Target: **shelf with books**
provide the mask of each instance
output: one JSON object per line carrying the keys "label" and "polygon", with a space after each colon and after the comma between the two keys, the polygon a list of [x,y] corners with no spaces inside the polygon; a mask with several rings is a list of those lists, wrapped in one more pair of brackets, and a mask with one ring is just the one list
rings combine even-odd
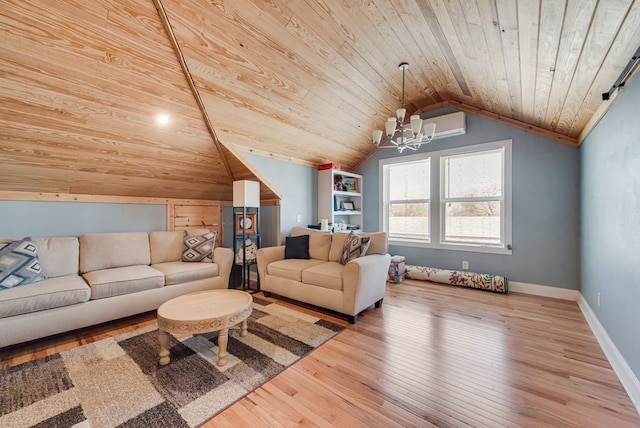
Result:
{"label": "shelf with books", "polygon": [[327,219],[329,224],[336,224],[340,223],[349,224],[350,228],[362,228],[362,176],[357,174],[335,169],[318,170],[318,223],[323,219]]}

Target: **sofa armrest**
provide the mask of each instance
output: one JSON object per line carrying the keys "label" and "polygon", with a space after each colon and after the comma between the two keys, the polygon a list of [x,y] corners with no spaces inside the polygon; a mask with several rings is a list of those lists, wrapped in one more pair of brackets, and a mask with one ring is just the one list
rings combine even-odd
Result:
{"label": "sofa armrest", "polygon": [[363,310],[380,300],[384,297],[388,275],[388,271],[391,259],[389,254],[373,254],[351,260],[345,267],[343,280],[344,298],[344,313],[351,315],[356,315]]}
{"label": "sofa armrest", "polygon": [[221,247],[215,247],[213,254],[213,262],[218,264],[219,275],[224,283],[228,288],[229,279],[234,257],[233,249]]}
{"label": "sofa armrest", "polygon": [[267,265],[275,261],[283,260],[285,256],[285,246],[276,246],[272,247],[268,247],[262,248],[257,251],[257,261],[259,277],[262,279],[266,277],[266,269]]}

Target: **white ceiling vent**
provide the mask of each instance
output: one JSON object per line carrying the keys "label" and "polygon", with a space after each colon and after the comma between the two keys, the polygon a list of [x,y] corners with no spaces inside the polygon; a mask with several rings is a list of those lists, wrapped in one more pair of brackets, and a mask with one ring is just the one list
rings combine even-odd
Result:
{"label": "white ceiling vent", "polygon": [[448,137],[462,135],[466,134],[465,112],[457,112],[432,118],[424,119],[423,123],[436,123],[436,130],[433,139],[445,138]]}

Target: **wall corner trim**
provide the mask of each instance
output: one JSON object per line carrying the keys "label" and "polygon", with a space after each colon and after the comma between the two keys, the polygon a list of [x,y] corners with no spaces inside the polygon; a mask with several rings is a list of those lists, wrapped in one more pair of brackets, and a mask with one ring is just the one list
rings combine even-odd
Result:
{"label": "wall corner trim", "polygon": [[508,290],[511,292],[517,292],[539,296],[546,297],[555,298],[563,300],[577,301],[580,295],[579,291],[574,289],[562,288],[519,282],[509,281],[508,286]]}
{"label": "wall corner trim", "polygon": [[577,303],[609,362],[636,409],[640,415],[640,380],[636,376],[603,327],[592,310],[584,297],[580,293]]}

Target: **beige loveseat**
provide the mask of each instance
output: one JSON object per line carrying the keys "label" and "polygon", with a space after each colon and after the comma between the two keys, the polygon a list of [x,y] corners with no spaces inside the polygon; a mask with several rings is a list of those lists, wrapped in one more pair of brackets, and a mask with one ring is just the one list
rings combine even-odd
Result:
{"label": "beige loveseat", "polygon": [[362,233],[361,235],[370,237],[370,245],[364,256],[354,259],[343,265],[339,262],[348,233],[333,233],[299,227],[293,227],[291,236],[309,235],[309,259],[285,259],[285,246],[269,247],[258,250],[257,259],[262,291],[267,295],[272,293],[348,315],[350,323],[355,323],[358,316],[362,311],[373,305],[380,308],[385,292],[385,288],[391,256],[387,252],[387,241],[385,233]]}
{"label": "beige loveseat", "polygon": [[0,348],[156,309],[164,302],[179,295],[208,289],[227,288],[233,259],[233,250],[226,248],[214,248],[212,260],[197,262],[182,262],[184,232],[158,232],[85,234],[79,237],[64,237],[34,238],[37,256],[48,279],[41,281],[0,290]]}

